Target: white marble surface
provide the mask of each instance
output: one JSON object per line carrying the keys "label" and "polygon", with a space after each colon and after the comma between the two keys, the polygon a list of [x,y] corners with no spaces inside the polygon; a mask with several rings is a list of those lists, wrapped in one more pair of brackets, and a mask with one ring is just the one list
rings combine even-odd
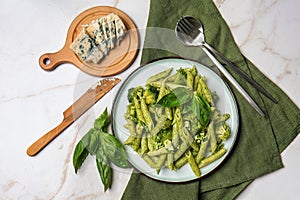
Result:
{"label": "white marble surface", "polygon": [[[120,198],[130,176],[130,170],[114,170],[114,177],[112,189],[104,194],[93,158],[89,158],[76,176],[72,164],[72,154],[76,143],[83,134],[91,127],[96,116],[106,107],[111,108],[111,100],[116,93],[117,87],[73,124],[39,154],[35,157],[26,156],[26,150],[29,145],[42,135],[60,123],[62,119],[62,112],[85,90],[98,79],[81,72],[71,64],[62,65],[52,72],[43,71],[38,64],[39,56],[47,52],[55,52],[63,46],[68,27],[76,15],[88,8],[101,5],[107,5],[116,7],[126,12],[135,22],[138,28],[142,30],[146,27],[149,5],[149,0],[128,0],[124,1],[114,0],[77,0],[71,1],[49,0],[40,1],[36,0],[19,1],[15,0],[5,0],[0,2],[0,33],[1,37],[0,58],[0,132],[1,136],[0,145],[0,199],[120,199]],[[272,80],[282,88],[299,107],[300,103],[300,94],[298,90],[300,83],[300,42],[298,38],[300,34],[300,15],[298,11],[300,4],[299,0],[214,0],[229,25],[238,44],[244,54],[255,64]],[[282,154],[285,167],[273,173],[257,179],[237,198],[239,199],[295,199],[298,195],[300,160],[300,141],[299,136]],[[140,53],[131,68],[118,76],[124,79],[129,72],[137,67],[140,60]]]}

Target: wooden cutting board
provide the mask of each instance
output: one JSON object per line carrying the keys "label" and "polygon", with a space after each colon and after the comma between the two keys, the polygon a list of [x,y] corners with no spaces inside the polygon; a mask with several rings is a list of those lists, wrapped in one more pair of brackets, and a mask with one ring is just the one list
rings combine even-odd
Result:
{"label": "wooden cutting board", "polygon": [[[137,55],[139,48],[139,38],[138,31],[134,23],[130,17],[126,14],[120,10],[116,8],[107,6],[97,6],[84,11],[77,16],[72,22],[69,28],[66,39],[65,43],[62,49],[54,53],[46,53],[42,55],[39,59],[39,64],[44,70],[51,71],[53,70],[61,64],[66,63],[70,63],[74,65],[84,72],[91,75],[103,77],[115,75],[123,71],[129,67],[135,59]],[[115,48],[109,51],[109,54],[98,64],[85,63],[81,60],[77,56],[69,47],[76,37],[80,32],[82,30],[82,26],[89,24],[94,20],[111,13],[115,13],[121,18],[127,29],[127,33],[119,45],[117,44]]]}

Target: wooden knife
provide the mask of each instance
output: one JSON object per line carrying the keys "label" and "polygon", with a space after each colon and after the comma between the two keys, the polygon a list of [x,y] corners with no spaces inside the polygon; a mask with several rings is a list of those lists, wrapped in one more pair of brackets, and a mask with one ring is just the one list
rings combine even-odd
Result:
{"label": "wooden knife", "polygon": [[42,149],[54,139],[61,133],[77,119],[84,113],[100,99],[113,88],[116,84],[120,82],[120,79],[116,78],[107,78],[100,81],[94,86],[86,91],[81,97],[63,112],[63,116],[64,116],[63,120],[60,124],[44,135],[31,145],[27,150],[27,154],[30,156],[34,156],[39,153]]}

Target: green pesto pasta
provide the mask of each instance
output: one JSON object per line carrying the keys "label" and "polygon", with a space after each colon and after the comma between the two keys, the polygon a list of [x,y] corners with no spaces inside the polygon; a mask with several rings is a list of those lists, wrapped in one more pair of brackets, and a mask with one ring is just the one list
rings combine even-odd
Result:
{"label": "green pesto pasta", "polygon": [[140,103],[138,99],[136,98],[134,98],[134,103],[136,110],[138,120],[144,123],[145,123],[145,121],[144,116],[142,112]]}
{"label": "green pesto pasta", "polygon": [[148,154],[144,154],[141,156],[151,168],[156,168],[156,163],[149,157],[151,156],[146,155]]}
{"label": "green pesto pasta", "polygon": [[225,148],[221,148],[221,149],[205,158],[200,162],[198,166],[199,166],[199,168],[205,167],[206,166],[218,159],[222,157],[226,152],[227,150]]}
{"label": "green pesto pasta", "polygon": [[196,162],[198,163],[205,157],[206,151],[208,145],[208,141],[203,141],[200,146],[200,148],[197,154],[196,158]]}
{"label": "green pesto pasta", "polygon": [[177,147],[179,146],[179,142],[180,138],[179,137],[179,126],[177,122],[176,121],[173,125],[172,130],[172,140],[173,146]]}
{"label": "green pesto pasta", "polygon": [[156,169],[157,173],[159,173],[165,162],[167,157],[167,154],[163,154],[159,156],[159,158],[156,163]]}
{"label": "green pesto pasta", "polygon": [[142,155],[147,152],[148,152],[148,143],[147,134],[145,131],[142,136],[141,143],[141,152],[140,152]]}
{"label": "green pesto pasta", "polygon": [[175,165],[175,169],[179,169],[187,163],[188,163],[188,158],[185,156],[180,157],[177,161],[176,161],[174,165]]}
{"label": "green pesto pasta", "polygon": [[126,145],[132,145],[134,143],[136,136],[130,135],[124,143]]}
{"label": "green pesto pasta", "polygon": [[161,85],[159,90],[159,94],[157,100],[158,101],[164,96],[167,94],[167,90],[166,89],[164,81]]}
{"label": "green pesto pasta", "polygon": [[163,154],[168,154],[172,152],[165,147],[163,147],[157,150],[151,151],[148,152],[149,157],[150,156],[159,156]]}
{"label": "green pesto pasta", "polygon": [[165,108],[165,112],[167,117],[167,119],[172,120],[173,120],[173,116],[172,109],[170,108]]}
{"label": "green pesto pasta", "polygon": [[210,143],[211,151],[211,153],[215,153],[214,152],[217,148],[218,147],[217,143],[217,139],[215,134],[214,125],[214,121],[213,121],[209,124],[208,129],[208,135]]}
{"label": "green pesto pasta", "polygon": [[149,130],[152,130],[153,126],[153,122],[149,111],[144,98],[141,98],[141,109],[143,116],[144,119],[147,126],[148,126]]}
{"label": "green pesto pasta", "polygon": [[187,150],[189,149],[190,145],[190,143],[186,141],[182,142],[179,146],[178,150],[175,152],[174,156],[174,160],[178,160],[186,151]]}
{"label": "green pesto pasta", "polygon": [[199,75],[196,75],[194,79],[194,83],[193,87],[194,91],[197,91],[199,81],[200,77]]}
{"label": "green pesto pasta", "polygon": [[171,73],[172,69],[173,68],[170,68],[166,70],[159,73],[148,78],[149,79],[145,82],[148,83],[154,82],[167,77]]}
{"label": "green pesto pasta", "polygon": [[193,83],[194,85],[193,81],[194,83],[194,78],[190,71],[188,71],[186,72],[187,76],[187,86],[191,88],[193,88]]}
{"label": "green pesto pasta", "polygon": [[129,102],[125,116],[126,123],[124,126],[130,133],[124,144],[129,146],[140,155],[151,168],[155,169],[158,174],[164,168],[171,170],[178,170],[184,166],[189,166],[196,177],[201,177],[201,168],[208,165],[223,156],[226,152],[224,146],[224,142],[230,135],[230,127],[226,124],[226,120],[231,116],[226,113],[221,113],[215,106],[214,98],[212,96],[213,91],[210,90],[206,82],[206,77],[197,72],[197,68],[195,66],[188,68],[180,68],[173,73],[173,69],[169,68],[148,78],[144,86],[137,86],[129,90],[128,97]]}
{"label": "green pesto pasta", "polygon": [[168,153],[167,156],[166,163],[165,161],[165,166],[172,170],[174,169],[174,154],[172,153]]}
{"label": "green pesto pasta", "polygon": [[186,151],[188,152],[185,154],[187,158],[188,163],[189,163],[192,170],[197,177],[200,177],[201,175],[200,169],[199,168],[196,162],[194,157],[190,151]]}

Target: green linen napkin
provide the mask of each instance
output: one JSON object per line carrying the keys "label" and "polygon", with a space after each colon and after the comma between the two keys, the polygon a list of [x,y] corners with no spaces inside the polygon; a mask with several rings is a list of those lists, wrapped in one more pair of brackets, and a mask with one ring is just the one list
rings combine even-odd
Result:
{"label": "green linen napkin", "polygon": [[122,198],[123,200],[140,199],[208,199],[212,200],[217,199],[233,199],[256,178],[279,169],[283,167],[280,154],[292,141],[296,137],[300,131],[300,112],[298,107],[273,83],[265,76],[246,58],[241,53],[233,38],[227,25],[212,0],[191,0],[187,1],[173,0],[151,0],[150,10],[142,56],[142,64],[155,59],[168,56],[178,56],[198,60],[207,65],[211,66],[212,64],[200,48],[185,47],[177,41],[174,31],[177,20],[183,15],[191,15],[198,18],[203,22],[206,39],[205,40],[258,82],[277,99],[279,103],[275,104],[259,93],[251,86],[237,75],[229,70],[232,74],[266,114],[265,118],[261,117],[234,88],[229,84],[236,98],[240,115],[240,123],[238,137],[234,148],[228,158],[212,173],[198,180],[182,183],[168,183],[154,180],[140,173],[133,173]]}

